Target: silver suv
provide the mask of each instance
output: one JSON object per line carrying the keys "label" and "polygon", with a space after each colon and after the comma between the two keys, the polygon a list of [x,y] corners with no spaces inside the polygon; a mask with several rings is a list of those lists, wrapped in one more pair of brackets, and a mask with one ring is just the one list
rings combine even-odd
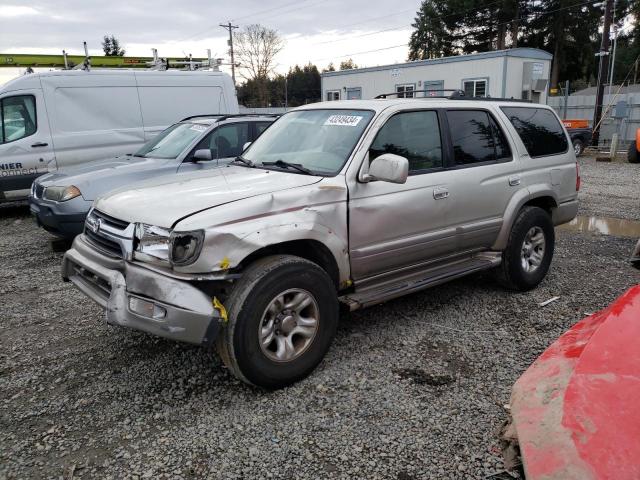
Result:
{"label": "silver suv", "polygon": [[330,102],[304,106],[282,116],[231,165],[205,173],[189,174],[136,186],[135,190],[112,192],[95,201],[84,230],[63,258],[63,277],[105,308],[107,321],[173,339],[208,346],[215,344],[225,364],[240,380],[266,388],[279,388],[305,377],[319,364],[331,344],[338,321],[339,303],[354,311],[475,272],[492,269],[508,289],[527,290],[539,285],[549,269],[554,249],[554,227],[575,217],[580,179],[570,139],[553,111],[547,106],[514,102],[428,98]]}

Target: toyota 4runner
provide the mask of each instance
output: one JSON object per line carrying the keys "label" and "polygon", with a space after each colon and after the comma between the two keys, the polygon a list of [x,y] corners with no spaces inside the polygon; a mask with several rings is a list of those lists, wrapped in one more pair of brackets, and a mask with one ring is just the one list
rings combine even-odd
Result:
{"label": "toyota 4runner", "polygon": [[279,388],[305,377],[321,362],[336,332],[340,302],[352,310],[376,304],[481,270],[493,269],[506,287],[521,291],[537,287],[549,269],[554,249],[554,227],[575,217],[580,177],[570,139],[553,111],[548,106],[495,100],[424,98],[336,101],[305,106],[285,114],[230,165],[219,169],[152,180],[104,195],[95,201],[83,231],[63,258],[62,275],[105,309],[107,322],[186,342],[210,346],[215,344],[225,364],[240,380],[266,388]]}

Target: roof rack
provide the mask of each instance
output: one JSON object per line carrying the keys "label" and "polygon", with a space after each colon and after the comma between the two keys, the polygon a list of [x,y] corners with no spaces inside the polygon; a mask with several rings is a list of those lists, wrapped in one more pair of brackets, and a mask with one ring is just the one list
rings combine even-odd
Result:
{"label": "roof rack", "polygon": [[[391,96],[395,96],[399,98],[412,98],[416,98],[413,94],[418,93],[436,93],[453,92],[447,97],[433,97],[436,98],[440,98],[457,99],[465,96],[464,90],[456,89],[425,89],[423,90],[414,90],[406,92],[396,92],[381,94],[373,98],[376,99],[385,99]],[[408,94],[412,94],[412,96],[410,97],[406,97],[404,96]],[[399,97],[401,94],[403,97]]]}
{"label": "roof rack", "polygon": [[189,116],[182,119],[179,121],[185,121],[200,118],[219,117],[216,121],[222,121],[230,118],[243,117],[272,117],[277,118],[282,114],[272,113],[248,113],[244,114],[240,113],[241,114],[202,114]]}
{"label": "roof rack", "polygon": [[[457,89],[428,89],[426,90],[415,90],[408,92],[395,92],[383,94],[373,97],[376,99],[385,99],[389,96],[395,95],[396,96],[402,95],[404,97],[397,97],[399,98],[434,98],[456,100],[485,101],[498,101],[509,102],[528,103],[532,103],[532,100],[510,98],[490,97],[474,97],[466,96],[463,90]],[[448,97],[414,97],[413,95],[410,97],[406,97],[403,95],[418,93],[439,93],[442,92],[452,92]]]}

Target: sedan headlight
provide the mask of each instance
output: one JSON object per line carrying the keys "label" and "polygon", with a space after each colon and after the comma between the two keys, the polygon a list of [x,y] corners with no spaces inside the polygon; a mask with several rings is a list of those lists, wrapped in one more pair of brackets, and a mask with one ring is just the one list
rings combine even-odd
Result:
{"label": "sedan headlight", "polygon": [[67,201],[82,195],[80,191],[74,184],[69,186],[57,186],[47,187],[44,191],[43,198],[54,201],[61,202]]}
{"label": "sedan headlight", "polygon": [[134,258],[138,260],[143,261],[183,266],[188,265],[196,261],[202,248],[205,233],[201,230],[189,232],[171,232],[171,230],[161,227],[138,223],[135,229],[135,241]]}
{"label": "sedan headlight", "polygon": [[171,245],[170,254],[171,265],[184,266],[194,263],[197,259],[203,246],[204,237],[204,233],[201,229],[196,231],[184,232],[172,232],[170,240]]}

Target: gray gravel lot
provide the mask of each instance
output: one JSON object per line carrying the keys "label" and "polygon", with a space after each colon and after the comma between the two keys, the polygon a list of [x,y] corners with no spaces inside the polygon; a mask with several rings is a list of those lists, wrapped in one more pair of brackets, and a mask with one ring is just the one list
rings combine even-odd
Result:
{"label": "gray gravel lot", "polygon": [[[523,295],[505,292],[487,275],[477,275],[352,314],[343,314],[334,345],[317,372],[295,386],[272,393],[252,389],[232,378],[214,353],[104,324],[101,310],[58,276],[62,253],[51,252],[48,235],[34,226],[25,207],[0,206],[0,478],[293,478],[386,478],[399,479],[486,478],[503,470],[496,432],[505,420],[511,385],[548,344],[587,313],[603,308],[630,286],[640,282],[640,274],[626,263],[635,239],[558,231],[556,254],[550,274],[539,288]],[[597,164],[589,158],[581,160],[583,181],[581,213],[640,220],[640,166],[625,164]],[[558,295],[561,299],[543,308],[538,303]]]}

